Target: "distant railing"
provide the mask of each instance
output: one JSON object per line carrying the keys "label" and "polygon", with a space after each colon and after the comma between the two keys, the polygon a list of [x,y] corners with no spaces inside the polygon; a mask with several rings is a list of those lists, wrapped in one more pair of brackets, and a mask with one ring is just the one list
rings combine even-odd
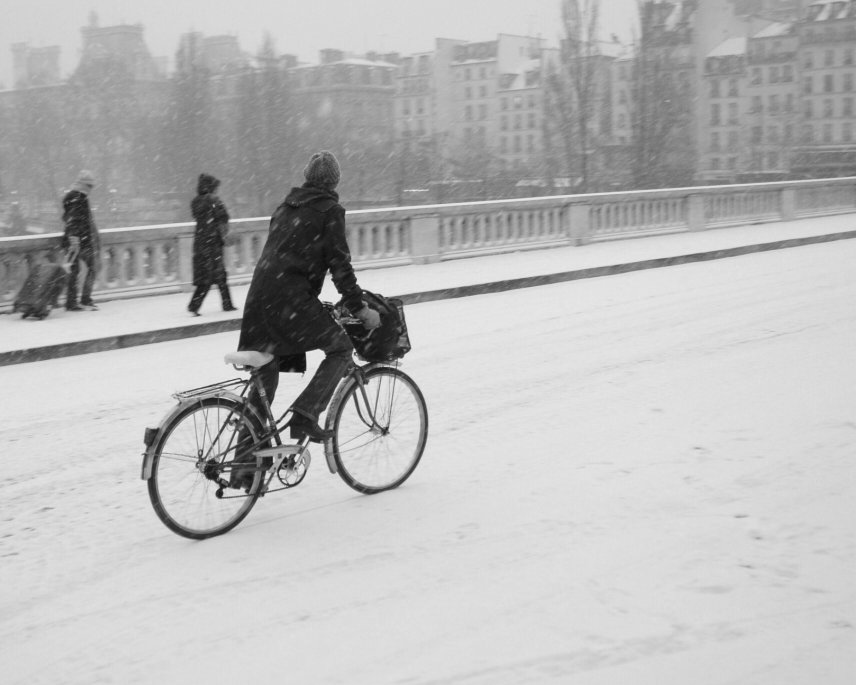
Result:
{"label": "distant railing", "polygon": [[[355,266],[363,268],[410,264],[634,237],[776,221],[856,211],[856,178],[848,178],[545,197],[352,211],[347,213],[347,236]],[[101,265],[96,282],[96,297],[104,298],[190,290],[192,278],[192,249],[194,224],[190,222],[101,230]],[[58,260],[60,234],[0,238],[0,312],[9,311],[32,263]],[[267,237],[268,217],[232,220],[230,229],[231,241],[225,252],[230,282],[247,283]]]}

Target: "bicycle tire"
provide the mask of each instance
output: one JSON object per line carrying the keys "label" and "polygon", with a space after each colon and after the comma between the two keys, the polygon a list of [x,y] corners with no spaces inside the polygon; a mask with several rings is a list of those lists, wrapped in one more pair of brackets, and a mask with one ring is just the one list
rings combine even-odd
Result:
{"label": "bicycle tire", "polygon": [[[258,432],[245,407],[245,401],[219,396],[210,396],[195,400],[175,415],[161,430],[154,449],[151,476],[148,481],[148,490],[151,502],[158,517],[170,530],[184,537],[201,540],[228,532],[245,518],[258,499],[263,471],[259,468],[261,460],[256,458],[256,470],[248,495],[242,495],[239,490],[225,489],[210,475],[229,477],[228,464],[234,459],[238,433],[246,426],[254,442],[258,442]],[[207,474],[202,459],[212,468]],[[218,490],[227,496],[217,497]],[[227,469],[218,466],[227,463]]]}
{"label": "bicycle tire", "polygon": [[365,494],[373,494],[396,488],[406,481],[416,468],[424,452],[428,431],[428,414],[424,396],[414,381],[399,369],[387,366],[375,366],[364,372],[364,386],[376,419],[376,425],[371,425],[365,406],[365,398],[355,377],[349,375],[335,393],[328,412],[326,427],[334,432],[327,446],[335,461],[339,476],[353,489]]}

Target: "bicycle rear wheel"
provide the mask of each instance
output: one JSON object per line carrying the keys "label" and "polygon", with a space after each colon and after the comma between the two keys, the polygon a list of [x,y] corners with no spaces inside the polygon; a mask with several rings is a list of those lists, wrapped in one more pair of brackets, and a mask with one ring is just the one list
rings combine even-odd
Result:
{"label": "bicycle rear wheel", "polygon": [[377,365],[365,372],[362,387],[352,375],[342,385],[331,402],[326,427],[333,430],[333,437],[326,447],[332,452],[341,478],[352,488],[362,493],[373,494],[398,487],[411,475],[421,459],[427,439],[428,423],[427,407],[423,395],[413,380],[399,369]]}
{"label": "bicycle rear wheel", "polygon": [[248,496],[236,489],[224,489],[223,482],[228,481],[235,456],[239,433],[246,429],[255,444],[258,440],[257,432],[245,409],[244,402],[232,398],[212,396],[197,400],[175,415],[162,429],[154,449],[151,477],[148,481],[149,495],[156,514],[169,529],[182,536],[194,539],[203,539],[228,532],[244,519],[254,505],[259,495],[262,472],[260,459],[255,460],[256,469]]}

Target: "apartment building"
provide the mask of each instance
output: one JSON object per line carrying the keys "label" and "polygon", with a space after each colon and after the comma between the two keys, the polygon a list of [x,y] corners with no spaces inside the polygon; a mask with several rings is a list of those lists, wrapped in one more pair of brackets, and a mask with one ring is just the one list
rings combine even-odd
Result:
{"label": "apartment building", "polygon": [[[449,153],[457,157],[463,168],[467,166],[464,152],[473,152],[477,166],[495,173],[512,166],[528,148],[527,136],[532,135],[534,151],[538,120],[536,112],[540,98],[534,90],[542,87],[538,65],[545,42],[539,38],[502,34],[492,41],[460,44],[454,47],[450,66],[451,84],[451,112],[449,132]],[[500,138],[501,121],[505,121],[506,129]],[[515,129],[516,115],[520,115],[520,128]],[[506,153],[501,152],[502,138],[506,141]],[[526,113],[523,117],[524,101]]]}
{"label": "apartment building", "polygon": [[387,140],[394,127],[395,76],[398,69],[398,54],[380,55],[373,53],[360,57],[348,55],[340,50],[326,49],[321,51],[319,64],[301,65],[289,69],[295,96],[300,102],[306,121],[313,121],[330,136],[330,146],[341,148],[347,144],[358,147],[369,143]]}
{"label": "apartment building", "polygon": [[748,75],[745,105],[744,147],[745,153],[740,180],[774,180],[786,177],[790,170],[799,131],[799,124],[802,114],[799,106],[797,50],[799,41],[793,24],[774,22],[749,38],[747,50]]}
{"label": "apartment building", "polygon": [[856,137],[854,113],[854,85],[856,78],[856,1],[831,0],[810,5],[804,17],[796,25],[798,44],[797,60],[799,65],[801,98],[803,117],[800,145],[795,152],[792,169],[796,173],[813,177],[848,175],[856,173]]}

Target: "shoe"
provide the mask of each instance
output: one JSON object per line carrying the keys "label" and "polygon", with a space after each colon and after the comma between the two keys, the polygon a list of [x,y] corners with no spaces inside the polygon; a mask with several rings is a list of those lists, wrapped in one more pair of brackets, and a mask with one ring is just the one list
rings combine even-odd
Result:
{"label": "shoe", "polygon": [[229,487],[242,490],[248,493],[253,483],[255,468],[253,461],[247,461],[247,468],[242,468],[237,464],[245,463],[241,461],[237,460],[231,471],[229,482]]}
{"label": "shoe", "polygon": [[77,304],[72,304],[74,305],[67,305],[66,308],[67,311],[84,311],[83,307]]}
{"label": "shoe", "polygon": [[98,311],[98,309],[97,305],[93,302],[89,302],[87,303],[82,303],[82,307],[84,310],[93,311]]}
{"label": "shoe", "polygon": [[224,306],[223,309],[224,312],[229,312],[236,311],[239,309],[238,308],[232,305],[228,305],[230,306]]}
{"label": "shoe", "polygon": [[192,316],[197,317],[198,317],[202,315],[197,310],[190,308],[188,308],[188,310]]}
{"label": "shoe", "polygon": [[330,439],[333,437],[333,431],[323,429],[314,421],[302,414],[294,412],[289,424],[292,439],[301,440],[308,437],[311,442],[321,443]]}

